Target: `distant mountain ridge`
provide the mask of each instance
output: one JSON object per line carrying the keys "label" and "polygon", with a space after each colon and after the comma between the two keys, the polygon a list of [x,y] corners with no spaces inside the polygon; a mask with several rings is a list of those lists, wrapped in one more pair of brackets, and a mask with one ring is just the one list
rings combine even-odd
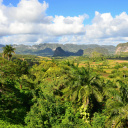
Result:
{"label": "distant mountain ridge", "polygon": [[2,44],[0,44],[0,52],[4,51],[3,50],[2,47],[6,46]]}
{"label": "distant mountain ridge", "polygon": [[102,47],[98,47],[94,48],[89,48],[84,50],[84,55],[90,56],[92,52],[96,52],[100,53],[105,56],[108,55],[109,55],[109,53],[107,49]]}
{"label": "distant mountain ridge", "polygon": [[115,54],[119,54],[128,52],[128,42],[124,43],[121,43],[117,45],[116,49]]}
{"label": "distant mountain ridge", "polygon": [[0,44],[0,47],[4,47],[6,45]]}
{"label": "distant mountain ridge", "polygon": [[57,47],[56,50],[55,50],[53,55],[54,57],[59,56],[82,56],[83,54],[83,50],[79,49],[81,50],[79,50],[75,53],[67,51],[64,51],[61,47]]}
{"label": "distant mountain ridge", "polygon": [[[67,51],[75,53],[79,50],[82,49],[80,50],[85,50],[89,48],[92,49],[98,48],[101,49],[99,48],[103,49],[101,48],[107,49],[109,54],[114,54],[115,52],[116,47],[111,45],[105,45],[89,44],[86,45],[84,44],[79,45],[75,44],[63,44],[47,43],[42,43],[44,44],[35,45],[29,46],[31,45],[22,45],[24,44],[18,45],[15,44],[12,46],[16,48],[16,54],[29,54],[41,56],[53,56],[54,52],[57,47],[61,47],[64,51]],[[0,52],[2,52],[2,48],[1,50]]]}

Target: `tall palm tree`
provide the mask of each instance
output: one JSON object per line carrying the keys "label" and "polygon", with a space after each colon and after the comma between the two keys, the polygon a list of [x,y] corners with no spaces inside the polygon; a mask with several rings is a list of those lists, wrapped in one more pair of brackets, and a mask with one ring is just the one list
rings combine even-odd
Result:
{"label": "tall palm tree", "polygon": [[12,53],[16,53],[14,52],[15,48],[14,48],[10,45],[5,45],[7,46],[3,47],[3,59],[6,55],[8,58],[8,60],[10,60],[12,56]]}
{"label": "tall palm tree", "polygon": [[103,97],[102,92],[102,85],[98,76],[91,70],[90,66],[89,66],[86,68],[83,67],[81,68],[72,64],[71,66],[70,64],[71,69],[71,73],[70,78],[71,76],[70,87],[69,85],[66,89],[68,88],[69,89],[64,91],[66,97],[67,96],[70,100],[75,102],[79,104],[80,106],[80,108],[82,108],[84,112],[86,111],[90,103],[94,101],[92,100],[95,99],[100,102],[100,100],[101,102]]}
{"label": "tall palm tree", "polygon": [[106,121],[106,125],[112,125],[113,128],[115,128],[128,127],[128,86],[127,84],[122,82],[123,81],[118,81],[120,85],[120,86],[117,91],[116,89],[114,93],[113,92],[109,92],[113,94],[113,96],[108,99],[107,98],[106,107],[105,114],[109,115],[108,116],[108,119]]}

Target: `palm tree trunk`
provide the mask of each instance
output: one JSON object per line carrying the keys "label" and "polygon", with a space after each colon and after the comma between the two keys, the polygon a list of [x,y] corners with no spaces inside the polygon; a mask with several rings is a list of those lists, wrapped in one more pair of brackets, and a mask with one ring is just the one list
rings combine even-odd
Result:
{"label": "palm tree trunk", "polygon": [[9,62],[10,58],[8,55],[8,60]]}
{"label": "palm tree trunk", "polygon": [[3,53],[2,57],[4,58],[5,56]]}
{"label": "palm tree trunk", "polygon": [[22,89],[22,85],[20,83],[20,89]]}

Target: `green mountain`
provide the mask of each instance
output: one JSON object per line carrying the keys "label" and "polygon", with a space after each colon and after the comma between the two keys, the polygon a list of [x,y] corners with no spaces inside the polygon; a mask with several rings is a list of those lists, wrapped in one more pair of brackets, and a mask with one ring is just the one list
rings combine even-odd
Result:
{"label": "green mountain", "polygon": [[84,55],[89,56],[94,52],[100,53],[105,56],[108,55],[109,55],[109,53],[107,49],[102,47],[97,47],[95,48],[89,48],[84,50]]}
{"label": "green mountain", "polygon": [[75,52],[64,51],[61,47],[57,47],[55,51],[54,52],[54,56],[53,54],[54,57],[59,56],[82,56],[83,54],[83,50],[81,50],[81,49],[74,53]]}
{"label": "green mountain", "polygon": [[116,54],[128,53],[128,42],[126,43],[121,43],[117,45],[115,53]]}
{"label": "green mountain", "polygon": [[[83,49],[81,50],[86,50],[90,52],[88,49],[94,49],[98,52],[104,51],[103,48],[105,49],[105,55],[106,53],[109,54],[114,54],[115,52],[115,48],[117,47],[110,45],[105,45],[89,44],[86,45],[82,44],[84,45],[70,44],[63,44],[47,43],[42,43],[44,44],[35,45],[29,46],[31,45],[26,45],[20,44],[22,45],[16,45],[16,44],[12,46],[16,48],[16,54],[28,54],[42,56],[53,56],[54,52],[57,47],[60,47],[65,51],[76,53],[78,50]],[[0,52],[2,52],[2,48],[1,50]],[[108,52],[106,51],[107,49],[108,51]]]}

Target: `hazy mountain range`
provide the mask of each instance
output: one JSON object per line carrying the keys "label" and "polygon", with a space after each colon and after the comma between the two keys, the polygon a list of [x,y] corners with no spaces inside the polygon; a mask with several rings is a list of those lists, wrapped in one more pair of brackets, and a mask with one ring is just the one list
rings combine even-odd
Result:
{"label": "hazy mountain range", "polygon": [[[12,46],[16,48],[16,54],[29,54],[43,56],[52,56],[54,55],[54,51],[55,51],[57,47],[60,47],[66,52],[72,53],[72,55],[79,51],[80,49],[83,50],[83,54],[88,55],[90,51],[96,51],[102,53],[106,55],[107,54],[114,54],[116,49],[116,47],[112,45],[105,45],[89,44],[86,45],[82,44],[84,45],[70,44],[55,44],[46,43],[42,44],[36,45],[29,46],[31,45],[16,45],[16,44]],[[2,52],[2,47],[5,45],[0,45],[0,52]]]}
{"label": "hazy mountain range", "polygon": [[81,49],[74,53],[75,52],[64,51],[61,47],[57,47],[55,51],[54,52],[53,56],[55,57],[56,56],[82,56],[83,55],[84,51]]}
{"label": "hazy mountain range", "polygon": [[128,53],[128,42],[126,43],[121,43],[117,45],[115,53],[118,54],[124,53]]}

